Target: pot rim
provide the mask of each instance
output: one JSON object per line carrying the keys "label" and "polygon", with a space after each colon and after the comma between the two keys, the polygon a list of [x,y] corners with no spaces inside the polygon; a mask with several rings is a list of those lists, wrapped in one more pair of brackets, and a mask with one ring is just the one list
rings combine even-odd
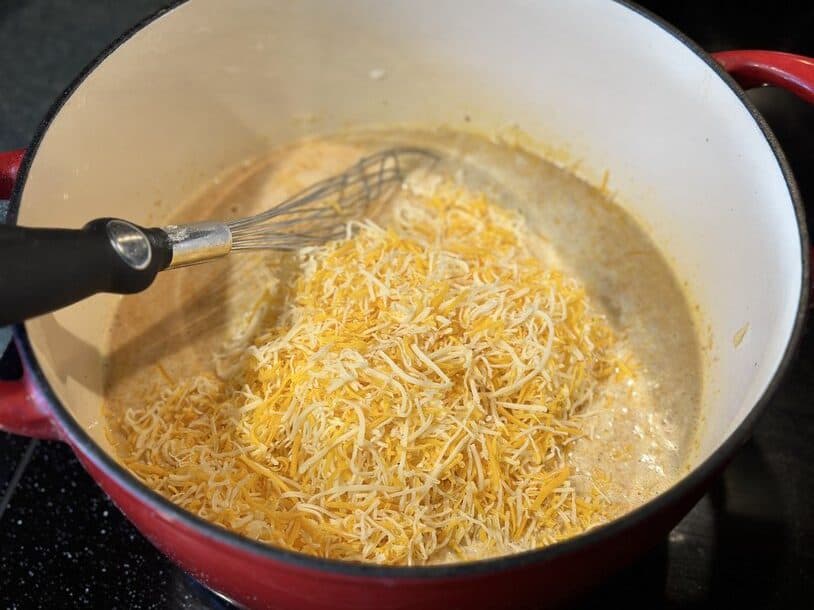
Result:
{"label": "pot rim", "polygon": [[[649,20],[681,43],[708,65],[731,89],[756,122],[777,159],[794,208],[801,246],[800,296],[793,329],[781,360],[766,389],[741,423],[712,454],[666,491],[633,510],[610,522],[584,533],[549,546],[513,554],[469,562],[424,566],[392,566],[321,558],[255,541],[206,520],[185,510],[146,486],[91,439],[55,394],[37,361],[24,324],[16,324],[13,329],[19,351],[31,380],[48,403],[51,413],[75,452],[79,451],[107,477],[144,504],[202,536],[240,552],[295,568],[333,575],[378,579],[421,580],[456,578],[513,569],[553,560],[564,555],[575,554],[634,528],[701,487],[722,469],[746,440],[759,416],[765,411],[781,380],[790,368],[802,336],[807,314],[810,266],[807,230],[803,203],[789,164],[775,136],[761,114],[734,80],[705,50],[670,23],[628,0],[613,0],[618,4]],[[168,5],[134,25],[97,55],[59,96],[38,126],[23,159],[10,201],[8,223],[16,224],[21,198],[32,162],[48,129],[62,107],[92,71],[129,39],[157,19],[184,4],[189,0],[172,0]]]}

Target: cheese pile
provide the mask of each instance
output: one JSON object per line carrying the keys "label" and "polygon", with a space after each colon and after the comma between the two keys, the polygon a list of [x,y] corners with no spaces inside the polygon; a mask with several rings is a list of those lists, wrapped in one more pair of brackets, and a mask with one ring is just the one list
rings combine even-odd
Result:
{"label": "cheese pile", "polygon": [[579,472],[569,466],[569,447],[587,432],[586,420],[609,399],[612,387],[625,386],[632,376],[606,321],[593,310],[582,285],[532,256],[533,235],[520,216],[491,204],[486,198],[444,181],[428,193],[406,192],[397,203],[389,229],[367,221],[350,226],[347,239],[301,252],[300,272],[280,294],[269,291],[265,299],[283,299],[281,307],[257,306],[252,327],[258,329],[225,380],[210,373],[171,383],[141,407],[128,409],[120,421],[126,463],[144,482],[191,512],[252,538],[317,556],[392,564],[416,564],[472,559],[543,546],[607,520],[613,508],[601,492],[601,472]]}

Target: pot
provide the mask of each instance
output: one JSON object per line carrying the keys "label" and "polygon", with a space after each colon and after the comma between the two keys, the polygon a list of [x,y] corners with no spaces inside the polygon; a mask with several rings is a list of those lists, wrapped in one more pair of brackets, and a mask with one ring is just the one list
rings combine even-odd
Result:
{"label": "pot", "polygon": [[[115,461],[99,420],[106,330],[119,297],[104,294],[14,327],[15,341],[26,370],[21,381],[0,382],[0,426],[8,431],[68,442],[83,465],[130,520],[163,552],[209,587],[246,606],[285,608],[390,608],[539,606],[564,601],[642,553],[676,524],[743,443],[791,359],[804,322],[808,289],[808,244],[801,202],[787,163],[767,125],[738,86],[778,85],[814,103],[814,60],[768,51],[733,51],[710,56],[682,34],[634,5],[599,0],[535,2],[482,0],[465,5],[451,0],[402,3],[350,0],[343,3],[189,0],[156,14],[117,41],[76,79],[43,121],[29,149],[0,155],[0,197],[11,195],[10,221],[30,226],[80,226],[94,217],[122,217],[145,225],[168,212],[210,176],[292,138],[351,125],[406,123],[441,124],[493,132],[513,122],[529,136],[581,160],[581,174],[596,181],[608,169],[611,190],[657,241],[698,303],[708,326],[709,358],[704,394],[705,416],[693,469],[670,490],[614,522],[551,547],[472,563],[425,567],[384,567],[319,559],[253,542],[188,514],[149,489]],[[749,330],[736,348],[732,339],[747,323]]]}

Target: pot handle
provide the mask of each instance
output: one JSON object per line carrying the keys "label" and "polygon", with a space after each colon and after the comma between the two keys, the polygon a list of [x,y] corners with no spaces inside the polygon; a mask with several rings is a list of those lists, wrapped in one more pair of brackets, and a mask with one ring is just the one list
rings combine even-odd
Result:
{"label": "pot handle", "polygon": [[12,150],[14,151],[0,152],[0,200],[9,199],[24,155],[24,149]]}
{"label": "pot handle", "polygon": [[[0,380],[0,429],[27,436],[48,439],[58,439],[57,431],[49,416],[36,386],[31,381],[29,375],[26,371],[21,379],[10,381]],[[22,149],[0,153],[0,200],[10,197],[24,153]],[[7,349],[15,349],[11,344]]]}
{"label": "pot handle", "polygon": [[[814,58],[782,52],[758,50],[734,50],[715,53],[711,56],[745,89],[766,86],[773,86],[784,89],[794,94],[809,104],[814,104]],[[810,306],[814,308],[814,278],[812,278],[809,288],[810,298]],[[810,257],[814,261],[814,242],[809,247]]]}
{"label": "pot handle", "polygon": [[714,59],[745,89],[770,85],[788,90],[807,102],[814,105],[814,58],[782,52],[758,50],[731,50],[711,54]]}
{"label": "pot handle", "polygon": [[[37,438],[54,440],[59,439],[59,434],[50,417],[38,390],[30,380],[30,375],[26,371],[21,379],[13,381],[0,381],[0,429],[16,434]],[[15,349],[10,345],[8,349]]]}

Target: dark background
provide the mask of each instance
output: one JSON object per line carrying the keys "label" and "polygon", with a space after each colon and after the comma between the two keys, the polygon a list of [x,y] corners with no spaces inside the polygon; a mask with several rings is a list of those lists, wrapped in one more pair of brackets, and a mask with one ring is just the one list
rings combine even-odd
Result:
{"label": "dark background", "polygon": [[[764,608],[812,607],[802,594],[813,591],[814,543],[814,466],[812,401],[814,337],[807,333],[796,361],[755,431],[753,437],[701,502],[654,551],[629,569],[607,579],[606,584],[578,604],[582,607],[713,608],[734,606]],[[62,443],[32,441],[0,432],[0,607],[203,608],[224,606],[159,554],[113,507]],[[26,146],[52,102],[89,61],[128,28],[166,3],[161,0],[28,0],[0,0],[0,150]],[[814,2],[713,2],[697,1],[641,3],[674,24],[710,51],[734,48],[770,48],[814,56]],[[814,110],[786,93],[766,89],[749,93],[774,130],[788,156],[806,201],[814,202]],[[10,378],[17,374],[13,353],[0,361],[0,375]],[[0,328],[0,354],[6,344],[7,332]]]}

